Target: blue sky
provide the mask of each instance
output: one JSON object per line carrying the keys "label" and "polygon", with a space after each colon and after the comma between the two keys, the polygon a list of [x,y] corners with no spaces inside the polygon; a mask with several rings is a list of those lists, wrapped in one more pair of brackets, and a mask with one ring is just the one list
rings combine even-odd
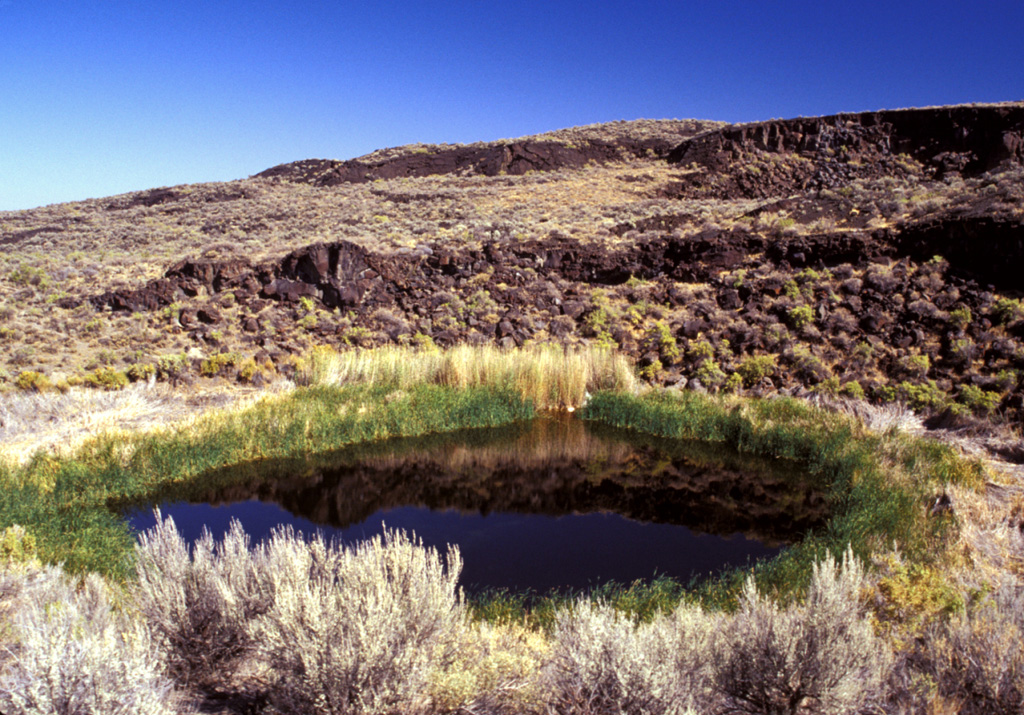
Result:
{"label": "blue sky", "polygon": [[487,2],[379,0],[375,3],[235,0],[197,2],[0,0],[0,211],[168,185],[241,178],[282,162],[314,157],[350,158],[378,148],[416,142],[467,142],[519,136],[575,125],[634,118],[701,118],[738,121],[910,106],[1024,99],[1024,2],[818,2],[787,0],[681,2],[551,1]]}

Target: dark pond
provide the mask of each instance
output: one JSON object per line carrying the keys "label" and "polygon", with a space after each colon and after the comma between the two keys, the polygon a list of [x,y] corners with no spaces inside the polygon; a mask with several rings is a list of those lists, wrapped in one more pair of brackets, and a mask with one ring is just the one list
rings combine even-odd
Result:
{"label": "dark pond", "polygon": [[172,517],[187,540],[196,540],[205,525],[218,539],[236,517],[256,542],[287,523],[308,534],[320,528],[327,536],[353,542],[381,532],[382,526],[413,531],[427,544],[443,549],[457,543],[464,561],[462,583],[470,593],[489,587],[516,590],[582,589],[612,580],[626,583],[663,574],[685,581],[770,556],[826,520],[825,498],[813,490],[791,465],[754,459],[711,445],[664,440],[572,419],[540,419],[521,425],[375,443],[295,461],[263,461],[207,474],[189,487],[159,494],[148,505],[123,508],[131,525],[140,531],[154,525],[153,502]]}

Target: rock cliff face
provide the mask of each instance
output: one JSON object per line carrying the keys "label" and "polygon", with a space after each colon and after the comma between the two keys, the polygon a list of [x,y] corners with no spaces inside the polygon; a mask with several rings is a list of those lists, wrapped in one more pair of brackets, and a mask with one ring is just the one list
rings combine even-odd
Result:
{"label": "rock cliff face", "polygon": [[[1024,158],[1024,105],[965,106],[886,111],[773,121],[731,126],[701,134],[680,144],[668,154],[668,161],[702,170],[687,183],[692,192],[710,189],[717,195],[731,197],[761,197],[840,186],[854,179],[906,174],[908,159],[921,164],[929,177],[940,179],[951,173],[973,176],[1007,163],[1020,163]],[[736,171],[737,167],[754,166],[768,159],[769,169],[752,172]]]}
{"label": "rock cliff face", "polygon": [[539,280],[568,282],[599,287],[620,286],[631,280],[711,283],[724,271],[756,268],[766,260],[777,267],[822,269],[900,259],[925,262],[939,255],[948,261],[950,277],[1008,291],[1024,291],[1024,224],[1020,221],[973,215],[945,217],[903,227],[860,233],[827,233],[772,239],[744,230],[710,231],[687,237],[663,235],[611,247],[560,237],[511,245],[492,242],[474,250],[439,241],[422,245],[418,250],[379,255],[351,242],[317,243],[290,253],[282,259],[253,265],[244,260],[184,260],[171,267],[162,278],[137,289],[112,291],[94,296],[91,301],[96,307],[124,311],[153,310],[191,297],[231,292],[236,299],[258,298],[293,303],[308,297],[331,309],[370,309],[409,303],[440,289],[459,285],[486,269],[492,271],[488,281],[477,286],[523,283],[525,270]]}

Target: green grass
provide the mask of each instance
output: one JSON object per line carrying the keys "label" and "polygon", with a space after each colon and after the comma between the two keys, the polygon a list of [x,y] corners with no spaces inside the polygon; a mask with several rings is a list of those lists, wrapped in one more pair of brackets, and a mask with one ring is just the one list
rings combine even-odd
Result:
{"label": "green grass", "polygon": [[20,523],[37,540],[39,557],[48,562],[62,562],[71,571],[95,571],[120,578],[128,572],[133,536],[125,523],[108,508],[108,503],[139,500],[170,484],[185,483],[217,468],[261,459],[290,458],[352,444],[401,436],[414,436],[460,428],[492,427],[534,417],[534,407],[517,393],[488,387],[457,389],[423,384],[401,391],[370,385],[300,388],[284,398],[267,399],[243,411],[216,415],[198,421],[186,429],[127,436],[100,436],[88,443],[68,459],[39,454],[24,467],[0,466],[0,528]]}
{"label": "green grass", "polygon": [[[0,529],[19,523],[35,539],[41,560],[62,563],[72,571],[96,571],[119,579],[130,573],[133,534],[108,505],[147,500],[170,488],[186,487],[214,470],[258,461],[297,459],[355,444],[469,428],[501,426],[535,417],[537,400],[550,407],[564,406],[579,398],[578,392],[611,383],[620,389],[596,392],[580,415],[585,419],[663,438],[719,444],[743,454],[798,463],[806,472],[808,486],[827,494],[832,517],[827,525],[776,557],[751,568],[761,588],[785,599],[800,592],[808,582],[812,564],[829,552],[838,559],[849,544],[863,558],[897,548],[909,561],[930,562],[941,552],[950,531],[951,520],[926,518],[926,505],[948,483],[979,484],[981,464],[960,458],[949,446],[896,433],[875,435],[849,417],[820,410],[793,399],[758,400],[660,392],[633,395],[631,382],[618,377],[623,365],[599,358],[546,351],[530,355],[489,353],[477,362],[469,350],[439,357],[426,352],[392,351],[385,353],[344,356],[322,352],[309,363],[308,385],[282,397],[268,398],[246,409],[201,417],[186,428],[128,435],[98,436],[67,458],[40,454],[23,466],[0,465]],[[670,609],[682,598],[698,598],[708,605],[729,607],[749,569],[687,586],[665,579],[628,585],[607,584],[591,594],[641,617]],[[496,593],[473,601],[478,616],[498,620],[530,614],[541,624],[568,596]],[[573,373],[585,368],[585,380]]]}
{"label": "green grass", "polygon": [[553,626],[559,610],[570,606],[582,598],[604,602],[643,621],[649,621],[659,614],[668,614],[684,599],[692,598],[695,583],[685,585],[673,578],[660,576],[649,581],[636,581],[628,584],[612,581],[584,590],[549,593],[539,593],[527,590],[515,592],[503,589],[487,591],[469,597],[468,602],[474,618],[495,623],[513,623],[527,621],[533,626],[548,630]]}
{"label": "green grass", "polygon": [[[752,569],[760,588],[786,598],[802,591],[808,582],[812,565],[828,552],[838,559],[849,544],[861,558],[896,547],[910,560],[928,561],[941,551],[951,525],[948,520],[926,518],[927,503],[948,483],[979,485],[983,471],[979,462],[960,458],[951,447],[932,441],[898,434],[874,435],[845,415],[828,413],[792,399],[731,400],[695,394],[650,393],[640,397],[606,392],[595,395],[582,414],[584,418],[671,438],[724,442],[741,452],[796,461],[803,465],[815,486],[828,494],[832,516],[826,528],[804,539],[775,558],[758,564]],[[695,593],[708,605],[731,605],[747,572],[736,571],[700,585]]]}

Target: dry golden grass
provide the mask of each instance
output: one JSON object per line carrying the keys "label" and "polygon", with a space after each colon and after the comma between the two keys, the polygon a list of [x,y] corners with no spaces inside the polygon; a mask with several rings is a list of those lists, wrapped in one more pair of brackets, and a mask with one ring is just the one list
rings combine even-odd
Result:
{"label": "dry golden grass", "polygon": [[277,381],[263,390],[224,385],[189,390],[173,388],[165,384],[138,383],[120,391],[108,392],[75,387],[65,392],[26,393],[11,391],[0,395],[0,460],[21,465],[38,451],[66,455],[71,454],[84,442],[101,434],[139,433],[161,428],[182,429],[193,423],[204,412],[242,409],[265,396],[289,390],[292,385],[287,381]]}
{"label": "dry golden grass", "polygon": [[314,350],[299,377],[300,384],[340,385],[354,383],[371,383],[392,385],[400,389],[424,382],[459,388],[493,385],[511,387],[532,401],[539,409],[572,411],[584,403],[587,392],[605,389],[636,391],[640,386],[630,362],[623,355],[599,348],[572,349],[555,346],[539,346],[518,350],[503,350],[493,346],[476,347],[462,345],[443,351],[394,347],[338,352],[326,347]]}
{"label": "dry golden grass", "polygon": [[963,560],[962,567],[957,570],[959,577],[977,587],[986,583],[996,583],[1009,574],[1019,582],[1024,582],[1024,531],[1020,528],[1024,520],[1024,469],[1018,466],[1011,467],[1003,464],[996,469],[1012,468],[1013,476],[1004,473],[1003,477],[1012,479],[1013,483],[1007,485],[987,484],[984,490],[978,491],[951,486],[949,490],[955,511],[959,518],[959,552]]}

